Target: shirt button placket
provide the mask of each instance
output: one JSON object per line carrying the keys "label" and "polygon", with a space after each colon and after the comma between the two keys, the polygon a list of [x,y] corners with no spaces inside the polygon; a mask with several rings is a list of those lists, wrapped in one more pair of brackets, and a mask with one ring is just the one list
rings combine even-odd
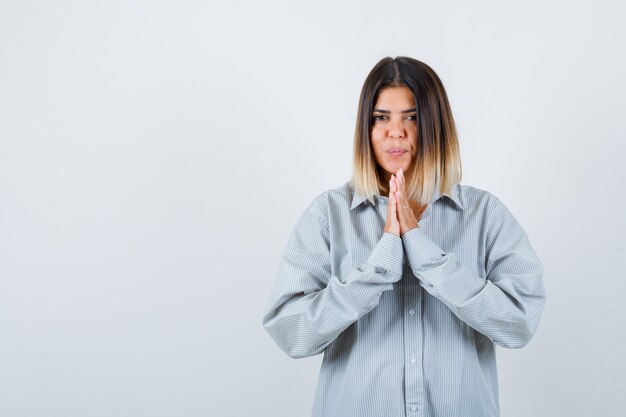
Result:
{"label": "shirt button placket", "polygon": [[420,372],[419,349],[419,340],[421,331],[417,313],[418,290],[419,286],[417,281],[409,283],[404,288],[404,316],[405,364],[405,403],[407,415],[411,417],[417,417],[418,413],[419,399],[421,395],[419,391],[422,383],[419,379]]}

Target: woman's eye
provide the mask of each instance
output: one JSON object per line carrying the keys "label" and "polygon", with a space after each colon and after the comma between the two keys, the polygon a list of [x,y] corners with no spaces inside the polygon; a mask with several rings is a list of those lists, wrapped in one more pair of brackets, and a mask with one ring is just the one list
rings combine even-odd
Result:
{"label": "woman's eye", "polygon": [[415,115],[410,115],[406,117],[406,120],[412,121],[416,121],[417,120],[417,116]]}
{"label": "woman's eye", "polygon": [[383,121],[387,119],[387,116],[383,115],[374,115],[373,118],[374,121]]}

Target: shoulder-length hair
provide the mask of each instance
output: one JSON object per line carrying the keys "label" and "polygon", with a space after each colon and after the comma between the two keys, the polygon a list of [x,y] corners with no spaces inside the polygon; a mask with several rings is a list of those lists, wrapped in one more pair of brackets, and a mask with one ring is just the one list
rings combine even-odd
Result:
{"label": "shoulder-length hair", "polygon": [[376,162],[371,142],[371,135],[373,119],[373,109],[381,90],[387,87],[405,86],[414,94],[417,111],[417,151],[413,161],[410,178],[407,176],[407,188],[408,198],[429,205],[438,188],[439,195],[449,194],[455,184],[461,181],[462,172],[460,154],[455,124],[445,89],[439,77],[428,65],[415,59],[406,57],[386,57],[377,63],[366,78],[360,96],[355,133],[352,183],[356,192],[373,203],[375,195],[389,194],[389,186],[381,174],[382,169]]}

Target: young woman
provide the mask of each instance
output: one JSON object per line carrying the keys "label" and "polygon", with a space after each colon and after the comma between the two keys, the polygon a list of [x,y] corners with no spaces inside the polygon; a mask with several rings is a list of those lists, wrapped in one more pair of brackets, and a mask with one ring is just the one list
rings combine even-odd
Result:
{"label": "young woman", "polygon": [[425,63],[406,57],[382,59],[367,76],[361,93],[355,137],[353,178],[342,186],[319,195],[302,214],[288,242],[262,323],[279,346],[291,357],[298,358],[324,353],[312,416],[328,417],[469,416],[499,416],[495,345],[515,349],[527,344],[536,330],[545,301],[542,266],[530,244],[526,233],[503,203],[487,191],[460,184],[461,165],[455,125],[445,90],[437,74]]}

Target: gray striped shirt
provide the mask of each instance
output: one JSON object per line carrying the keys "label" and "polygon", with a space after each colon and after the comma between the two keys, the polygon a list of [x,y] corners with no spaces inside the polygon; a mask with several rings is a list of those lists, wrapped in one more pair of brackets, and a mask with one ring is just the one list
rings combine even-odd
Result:
{"label": "gray striped shirt", "polygon": [[537,328],[545,300],[542,266],[531,246],[525,232],[504,204],[490,193],[473,187],[456,184],[449,195],[436,195],[419,222],[419,227],[406,232],[402,237],[383,232],[388,202],[386,196],[377,196],[374,205],[355,193],[350,182],[319,195],[302,214],[288,242],[262,322],[276,343],[291,357],[298,358],[324,353],[313,408],[313,417],[455,417],[499,416],[495,345],[516,349],[527,344]]}

